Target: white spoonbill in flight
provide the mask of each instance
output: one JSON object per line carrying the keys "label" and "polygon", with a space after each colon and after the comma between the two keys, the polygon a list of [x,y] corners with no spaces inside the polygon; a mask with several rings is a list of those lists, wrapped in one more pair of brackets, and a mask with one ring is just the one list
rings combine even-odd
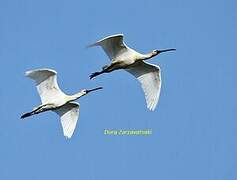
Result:
{"label": "white spoonbill in flight", "polygon": [[51,110],[57,113],[60,117],[63,130],[64,136],[68,138],[71,138],[76,126],[79,115],[79,104],[75,102],[71,102],[91,92],[99,89],[103,89],[100,87],[88,90],[85,89],[73,95],[67,95],[62,92],[59,87],[57,81],[57,72],[51,69],[38,69],[36,70],[28,71],[24,74],[28,77],[32,79],[36,82],[36,86],[42,103],[41,105],[35,108],[30,112],[26,113],[21,116],[21,118],[25,118],[36,114]]}
{"label": "white spoonbill in flight", "polygon": [[131,74],[137,78],[141,85],[145,94],[145,97],[148,109],[153,111],[158,103],[160,93],[161,83],[160,67],[146,62],[145,61],[161,53],[169,51],[173,51],[177,49],[154,50],[147,54],[141,54],[130,48],[124,43],[123,38],[123,34],[118,34],[110,36],[100,40],[93,44],[88,46],[89,47],[97,46],[101,46],[111,61],[111,64],[103,67],[101,71],[94,73],[90,75],[90,79],[91,79],[99,75],[104,73],[108,73],[120,69],[124,69]]}

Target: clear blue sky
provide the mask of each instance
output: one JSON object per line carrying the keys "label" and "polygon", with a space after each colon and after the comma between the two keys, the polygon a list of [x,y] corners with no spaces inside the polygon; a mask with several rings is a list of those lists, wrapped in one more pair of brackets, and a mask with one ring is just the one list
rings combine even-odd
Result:
{"label": "clear blue sky", "polygon": [[[0,95],[1,102],[0,109],[0,179],[9,180],[16,179],[33,180],[52,179],[63,180],[68,179],[73,180],[128,179],[141,180],[145,179],[182,180],[237,180],[237,118],[236,99],[237,85],[236,80],[237,74],[235,69],[237,65],[236,48],[237,17],[236,8],[236,1],[206,0],[193,1],[185,0],[173,1],[169,0],[113,1],[42,0],[38,1],[25,0],[21,1],[14,0],[0,1],[0,50],[1,80]],[[125,72],[119,71],[99,77],[91,82],[88,77],[90,73],[98,70],[110,61],[100,48],[86,49],[85,46],[101,38],[116,33],[124,33],[126,44],[141,52],[148,52],[154,49],[165,48],[177,48],[176,52],[162,54],[149,62],[161,65],[163,83],[160,100],[156,111],[150,112],[146,109],[143,93],[138,82]],[[23,121],[19,118],[22,113],[30,110],[41,102],[32,81],[24,77],[24,71],[43,67],[52,68],[58,71],[58,78],[60,87],[69,94],[84,88],[89,88],[102,85],[105,90],[83,97],[78,101],[81,105],[81,113],[77,128],[71,140],[66,140],[63,136],[59,119],[56,114],[49,112],[32,117]],[[141,136],[107,136],[103,134],[104,129],[151,129],[153,134],[147,137]]]}

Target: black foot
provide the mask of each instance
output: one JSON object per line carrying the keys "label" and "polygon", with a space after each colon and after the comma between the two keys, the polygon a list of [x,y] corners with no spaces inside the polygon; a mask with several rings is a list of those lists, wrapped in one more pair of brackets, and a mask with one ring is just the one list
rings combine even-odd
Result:
{"label": "black foot", "polygon": [[93,72],[90,76],[89,75],[90,79],[92,79],[97,76],[101,74],[101,72],[96,72],[94,74]]}
{"label": "black foot", "polygon": [[23,119],[32,115],[32,113],[26,113],[22,115],[21,118],[22,119]]}

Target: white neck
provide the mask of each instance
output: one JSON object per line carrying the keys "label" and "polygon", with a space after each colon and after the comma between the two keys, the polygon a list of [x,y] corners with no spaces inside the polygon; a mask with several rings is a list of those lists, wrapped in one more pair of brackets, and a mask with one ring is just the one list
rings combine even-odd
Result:
{"label": "white neck", "polygon": [[86,89],[82,90],[79,92],[73,95],[68,95],[67,98],[68,102],[71,101],[73,101],[93,91],[95,91],[103,88],[101,87],[96,87],[98,88],[90,89]]}
{"label": "white neck", "polygon": [[155,50],[147,54],[141,54],[139,58],[137,59],[140,60],[146,60],[151,58],[161,53],[170,51],[174,51],[177,49],[165,49],[163,50]]}
{"label": "white neck", "polygon": [[68,96],[69,101],[73,101],[78,99],[86,94],[84,91],[81,91],[73,95]]}
{"label": "white neck", "polygon": [[151,52],[146,54],[141,54],[141,57],[140,55],[139,60],[146,60],[151,58],[157,55],[158,54],[153,53],[155,52]]}

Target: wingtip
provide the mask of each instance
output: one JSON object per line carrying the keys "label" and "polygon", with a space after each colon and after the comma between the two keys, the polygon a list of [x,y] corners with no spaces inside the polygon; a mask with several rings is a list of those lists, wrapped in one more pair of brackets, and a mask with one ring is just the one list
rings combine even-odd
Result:
{"label": "wingtip", "polygon": [[63,134],[66,140],[67,138],[67,140],[71,139],[72,135],[73,137],[74,132],[70,133],[72,132],[64,132]]}
{"label": "wingtip", "polygon": [[87,49],[93,47],[98,46],[98,45],[97,41],[96,43],[90,44],[85,47]]}
{"label": "wingtip", "polygon": [[157,106],[158,102],[159,101],[155,102],[156,101],[152,102],[149,104],[147,104],[147,108],[151,111],[155,111],[155,110]]}
{"label": "wingtip", "polygon": [[155,107],[150,106],[152,107],[147,107],[150,111],[154,111],[155,109]]}
{"label": "wingtip", "polygon": [[64,136],[66,140],[70,140],[71,138],[71,136],[65,135]]}
{"label": "wingtip", "polygon": [[29,70],[25,72],[24,76],[27,77],[32,73],[32,70]]}

